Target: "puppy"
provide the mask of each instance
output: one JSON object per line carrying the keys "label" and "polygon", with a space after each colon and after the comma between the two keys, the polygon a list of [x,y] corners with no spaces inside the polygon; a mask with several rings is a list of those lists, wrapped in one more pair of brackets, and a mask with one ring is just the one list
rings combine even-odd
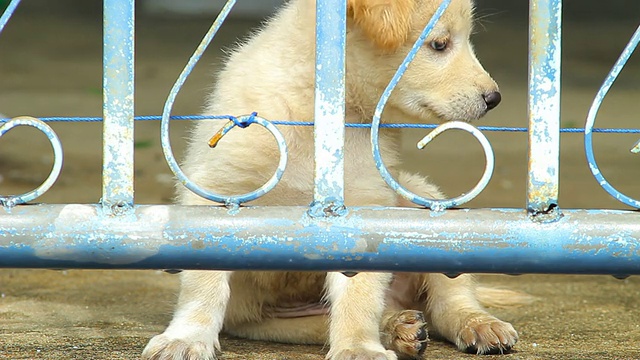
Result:
{"label": "puppy", "polygon": [[[508,351],[519,338],[513,327],[489,314],[480,306],[472,277],[466,274],[451,280],[442,274],[408,274],[362,273],[350,278],[339,273],[186,271],[181,274],[182,285],[174,318],[164,333],[153,338],[143,352],[143,359],[215,359],[221,331],[245,338],[282,342],[329,345],[328,360],[391,360],[399,358],[421,359],[426,347],[427,336],[426,325],[462,350],[481,354]],[[230,54],[209,99],[205,113],[242,115],[257,111],[262,118],[313,121],[314,117],[315,0],[291,0],[256,34]],[[476,59],[469,38],[472,30],[473,6],[471,0],[453,0],[393,93],[382,116],[382,121],[471,121],[480,118],[501,101],[498,87]],[[406,54],[440,4],[440,0],[346,0],[348,6],[346,96],[346,121],[353,123],[370,123],[379,97]],[[192,180],[218,193],[235,194],[252,191],[266,182],[276,168],[279,150],[270,133],[257,125],[230,131],[213,151],[207,146],[208,140],[223,122],[199,121],[190,136],[183,169]],[[379,174],[370,153],[370,129],[347,128],[345,142],[345,201],[347,206],[390,206],[409,205],[387,186]],[[288,168],[279,184],[269,193],[252,203],[256,205],[308,205],[312,202],[314,170],[314,136],[312,127],[282,126],[281,130],[290,149]],[[382,129],[379,140],[382,155],[388,168],[405,188],[426,197],[443,198],[442,194],[423,177],[399,171],[399,130]],[[178,197],[180,204],[207,205],[211,203],[180,187]],[[492,293],[499,298],[509,294]]]}

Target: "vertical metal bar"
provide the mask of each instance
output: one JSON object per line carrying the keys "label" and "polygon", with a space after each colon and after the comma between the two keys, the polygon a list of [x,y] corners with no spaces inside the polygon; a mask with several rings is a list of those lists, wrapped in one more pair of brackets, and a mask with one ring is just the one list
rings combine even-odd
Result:
{"label": "vertical metal bar", "polygon": [[118,214],[126,212],[133,207],[134,138],[134,0],[104,0],[103,106],[104,119],[103,138],[103,190],[102,201],[103,207],[108,214]]}
{"label": "vertical metal bar", "polygon": [[527,208],[531,214],[539,214],[548,213],[557,206],[558,198],[558,184],[560,125],[560,90],[561,68],[561,0],[530,0],[529,91],[529,104],[528,108],[529,126],[529,167],[527,197]]}
{"label": "vertical metal bar", "polygon": [[316,59],[315,92],[315,179],[314,201],[310,213],[314,216],[328,216],[341,215],[344,211],[344,163],[343,159],[345,104],[345,64],[346,22],[346,0],[318,0],[316,18]]}

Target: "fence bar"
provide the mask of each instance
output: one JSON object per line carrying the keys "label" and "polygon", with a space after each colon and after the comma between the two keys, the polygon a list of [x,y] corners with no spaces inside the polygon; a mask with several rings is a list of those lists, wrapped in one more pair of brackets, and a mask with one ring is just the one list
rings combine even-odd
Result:
{"label": "fence bar", "polygon": [[245,208],[232,212],[223,207],[147,205],[138,205],[130,215],[119,217],[100,217],[100,205],[21,205],[10,211],[0,210],[0,267],[97,268],[182,268],[298,270],[348,270],[427,271],[432,272],[547,273],[640,274],[640,223],[635,212],[608,210],[567,210],[557,222],[542,224],[530,221],[525,210],[499,209],[450,210],[436,214],[417,209],[351,208],[346,216],[328,219],[310,217],[307,207],[267,207]]}
{"label": "fence bar", "polygon": [[553,209],[558,203],[559,151],[561,56],[561,0],[530,0],[530,16],[529,79],[528,117],[529,121],[529,166],[527,196],[527,209],[534,214],[546,213]]}
{"label": "fence bar", "polygon": [[318,0],[317,4],[316,27],[315,120],[315,181],[314,202],[309,212],[314,216],[332,216],[344,214],[344,163],[343,159],[345,104],[345,59],[346,27],[346,0]]}
{"label": "fence bar", "polygon": [[133,207],[134,142],[134,0],[104,0],[104,42],[103,65],[103,111],[104,115],[103,138],[103,188],[102,203],[107,214],[118,214],[126,212]]}

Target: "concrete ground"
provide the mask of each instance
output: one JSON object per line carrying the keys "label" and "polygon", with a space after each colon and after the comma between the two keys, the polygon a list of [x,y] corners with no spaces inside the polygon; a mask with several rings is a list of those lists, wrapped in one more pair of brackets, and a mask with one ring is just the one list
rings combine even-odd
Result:
{"label": "concrete ground", "polygon": [[[168,323],[177,288],[177,276],[153,271],[101,271],[5,270],[0,273],[0,359],[136,359],[151,336],[162,331]],[[521,337],[512,354],[500,356],[485,356],[481,358],[529,359],[640,359],[640,306],[637,300],[640,295],[640,279],[633,277],[622,281],[606,276],[561,276],[523,275],[518,277],[486,276],[481,279],[487,284],[526,291],[538,297],[539,301],[528,307],[493,310],[496,315],[514,324]],[[252,360],[322,360],[326,350],[319,346],[306,346],[275,344],[222,337],[223,360],[241,359]],[[438,340],[432,340],[425,357],[429,359],[460,359],[477,357],[458,352],[452,345]]]}
{"label": "concrete ground", "polygon": [[[6,270],[0,271],[0,359],[136,359],[150,337],[162,331],[170,319],[177,288],[177,277],[156,271]],[[61,2],[34,1],[20,9],[0,37],[0,112],[9,116],[99,116],[101,112],[101,22],[95,3],[83,2],[74,7],[60,8]],[[522,275],[517,277],[484,275],[481,280],[487,284],[526,291],[540,300],[525,308],[495,309],[495,313],[514,324],[522,336],[513,353],[501,357],[507,359],[640,359],[638,297],[640,282],[635,276],[621,281],[609,276]],[[569,17],[564,30],[565,36],[562,117],[563,127],[581,127],[593,97],[604,76],[635,28],[637,19],[599,19],[596,23]],[[526,19],[518,9],[501,10],[499,1],[480,1],[479,15],[486,16],[474,37],[479,57],[501,86],[504,102],[483,121],[482,125],[526,126],[526,91],[527,31]],[[207,19],[150,18],[142,15],[137,22],[136,113],[140,115],[159,114],[170,87],[209,25]],[[65,147],[65,170],[56,185],[38,201],[53,203],[95,203],[100,199],[101,125],[93,123],[53,123]],[[420,132],[407,132],[406,150],[407,168],[428,174],[452,196],[470,188],[481,175],[482,157],[477,146],[463,135],[451,135],[437,140],[426,153],[411,151]],[[27,129],[15,129],[0,140],[0,194],[29,191],[47,175],[51,163],[49,146],[41,135]],[[527,147],[525,134],[487,133],[496,154],[496,169],[491,185],[469,206],[476,207],[524,207]],[[581,136],[568,134],[562,137],[560,206],[564,208],[624,208],[603,191],[591,176],[584,160]],[[171,175],[160,151],[158,123],[146,122],[136,124],[136,202],[149,204],[170,202],[172,195]],[[204,94],[211,85],[222,48],[229,45],[255,25],[255,20],[236,20],[226,25],[178,98],[174,114],[193,114],[199,111]],[[638,199],[639,158],[627,152],[639,137],[632,135],[596,135],[596,156],[605,175],[619,189]],[[635,57],[602,108],[597,127],[637,127],[640,65]],[[316,346],[296,346],[223,338],[223,359],[322,359],[326,349]],[[433,340],[426,358],[455,359],[475,357],[459,353],[446,342]],[[171,126],[177,157],[182,152],[186,123],[176,122]],[[613,4],[603,3],[582,10],[603,15]]]}

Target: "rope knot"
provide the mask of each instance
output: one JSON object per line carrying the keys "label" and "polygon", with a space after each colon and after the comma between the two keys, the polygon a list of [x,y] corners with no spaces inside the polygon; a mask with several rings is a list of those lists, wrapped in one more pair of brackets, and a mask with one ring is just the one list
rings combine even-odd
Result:
{"label": "rope knot", "polygon": [[248,117],[244,118],[241,120],[234,116],[229,115],[229,119],[234,123],[234,125],[239,127],[240,128],[245,128],[252,124],[254,122],[256,115],[257,117],[257,112],[252,112]]}
{"label": "rope knot", "polygon": [[240,119],[232,115],[225,116],[229,119],[229,122],[217,131],[210,139],[208,143],[209,147],[213,148],[216,147],[221,138],[229,131],[236,126],[243,129],[254,123],[258,112],[254,112],[247,116],[242,116]]}

